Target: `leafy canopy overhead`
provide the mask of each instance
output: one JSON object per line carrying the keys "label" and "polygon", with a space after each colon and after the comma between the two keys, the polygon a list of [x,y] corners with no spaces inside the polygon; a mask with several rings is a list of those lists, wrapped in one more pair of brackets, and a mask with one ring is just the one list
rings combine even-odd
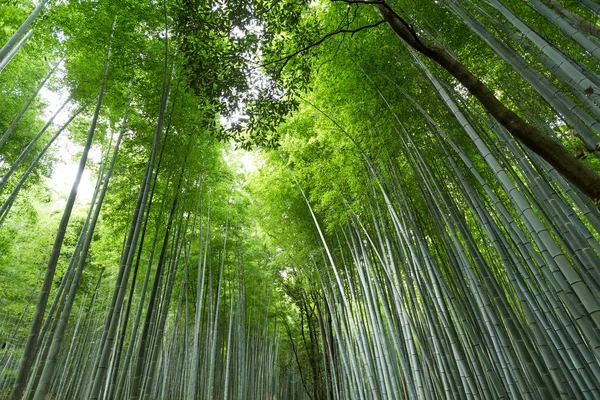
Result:
{"label": "leafy canopy overhead", "polygon": [[[196,92],[214,100],[214,105],[222,115],[233,115],[226,129],[219,132],[220,136],[234,138],[244,149],[256,145],[272,147],[278,143],[277,127],[299,104],[299,99],[309,88],[319,49],[318,44],[328,37],[323,35],[324,29],[328,29],[319,15],[322,11],[322,5],[287,0],[278,2],[264,1],[236,1],[223,2],[201,1],[183,1],[177,5],[176,29],[181,48],[185,55],[185,64],[190,84]],[[334,32],[340,31],[358,18],[355,11],[352,16],[346,14]]]}

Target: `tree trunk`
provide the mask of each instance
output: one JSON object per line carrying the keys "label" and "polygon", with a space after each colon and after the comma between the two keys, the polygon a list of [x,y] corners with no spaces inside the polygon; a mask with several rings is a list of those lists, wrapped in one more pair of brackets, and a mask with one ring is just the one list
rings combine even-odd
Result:
{"label": "tree trunk", "polygon": [[0,180],[0,190],[1,192],[5,185],[8,180],[17,169],[26,156],[29,154],[33,147],[53,122],[56,117],[62,110],[70,101],[70,99],[67,99],[54,114],[43,127],[38,133],[23,150],[17,159],[11,165],[9,169]]}
{"label": "tree trunk", "polygon": [[30,165],[17,184],[8,197],[0,207],[0,227],[2,222],[7,215],[14,201],[20,190],[31,173],[53,143],[58,137],[79,114],[86,109],[91,102],[78,109],[72,116],[52,137],[35,159]]}
{"label": "tree trunk", "polygon": [[29,28],[35,19],[40,13],[43,8],[47,4],[48,0],[41,0],[36,7],[24,22],[0,50],[0,62],[2,62],[8,57],[12,50],[19,42],[27,32]]}
{"label": "tree trunk", "polygon": [[28,109],[41,90],[45,85],[62,61],[61,59],[56,66],[52,68],[40,85],[38,87],[36,91],[33,95],[28,101],[20,112],[7,129],[0,139],[0,147],[2,147],[8,138],[12,133],[18,123],[24,114]]}
{"label": "tree trunk", "polygon": [[76,177],[71,190],[55,239],[35,314],[32,322],[29,336],[27,340],[17,378],[10,396],[10,400],[16,400],[21,398],[35,355],[38,334],[42,324],[51,287],[67,227],[75,201],[79,184],[83,173],[94,134],[102,102],[105,85],[105,81],[108,70],[109,49],[104,68],[102,83],[93,119],[79,164]]}
{"label": "tree trunk", "polygon": [[498,100],[490,89],[461,63],[445,50],[422,40],[414,31],[412,27],[388,6],[384,4],[377,5],[382,16],[398,36],[408,45],[444,68],[474,95],[488,112],[501,124],[520,142],[539,155],[562,175],[596,203],[600,203],[600,176],[594,171],[580,162],[557,140],[543,133],[539,129],[528,123]]}
{"label": "tree trunk", "polygon": [[7,56],[4,59],[0,60],[0,72],[5,68],[12,59],[16,53],[20,50],[24,43],[30,38],[33,33],[33,30],[29,30],[19,41],[11,50]]}
{"label": "tree trunk", "polygon": [[93,237],[95,229],[106,193],[115,162],[124,132],[128,109],[127,108],[125,119],[116,144],[103,184],[98,201],[96,204],[92,219],[85,238],[75,271],[75,275],[69,291],[66,304],[60,316],[59,324],[54,335],[50,348],[47,362],[43,371],[38,388],[36,390],[34,400],[43,400],[46,396],[50,388],[50,384],[55,372],[58,360],[58,356],[76,294],[78,289],[81,276]]}

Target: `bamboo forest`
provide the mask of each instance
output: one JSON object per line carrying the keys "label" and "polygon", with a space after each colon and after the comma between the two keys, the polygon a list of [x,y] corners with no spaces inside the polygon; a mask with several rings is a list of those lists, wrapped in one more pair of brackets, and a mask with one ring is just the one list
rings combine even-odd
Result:
{"label": "bamboo forest", "polygon": [[347,400],[428,399],[600,399],[600,0],[0,0],[0,399]]}

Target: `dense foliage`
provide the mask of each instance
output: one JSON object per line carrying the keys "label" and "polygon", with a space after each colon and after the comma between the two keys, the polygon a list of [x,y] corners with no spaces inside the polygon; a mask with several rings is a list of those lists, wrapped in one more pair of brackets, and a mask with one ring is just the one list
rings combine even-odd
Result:
{"label": "dense foliage", "polygon": [[[192,0],[154,2],[120,1],[0,2],[0,217],[0,398],[326,399],[465,398],[600,398],[600,215],[598,211],[600,140],[600,27],[595,23],[600,7],[594,1],[514,0],[374,1],[214,1]],[[57,174],[73,171],[64,189]]]}

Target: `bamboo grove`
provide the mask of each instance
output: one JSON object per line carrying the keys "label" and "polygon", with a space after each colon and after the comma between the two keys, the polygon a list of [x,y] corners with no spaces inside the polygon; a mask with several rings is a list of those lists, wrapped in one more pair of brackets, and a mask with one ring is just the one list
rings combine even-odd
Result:
{"label": "bamboo grove", "polygon": [[258,0],[137,2],[133,0],[47,1],[0,0],[0,385],[0,398],[12,399],[502,399],[600,399],[600,64],[600,5],[594,0],[284,1]]}

